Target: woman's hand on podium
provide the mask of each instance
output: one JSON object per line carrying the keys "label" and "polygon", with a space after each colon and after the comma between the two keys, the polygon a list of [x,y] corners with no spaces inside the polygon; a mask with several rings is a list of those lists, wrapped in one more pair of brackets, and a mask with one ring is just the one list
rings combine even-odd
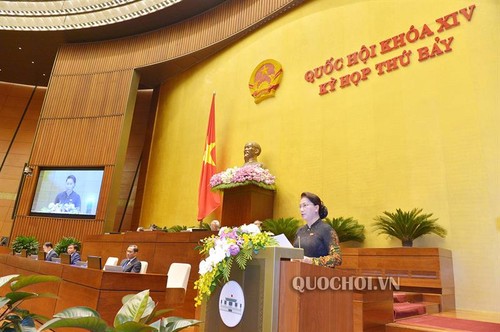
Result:
{"label": "woman's hand on podium", "polygon": [[309,264],[313,264],[313,261],[311,257],[306,256],[305,255],[303,259],[291,259],[291,261],[297,262],[301,262]]}

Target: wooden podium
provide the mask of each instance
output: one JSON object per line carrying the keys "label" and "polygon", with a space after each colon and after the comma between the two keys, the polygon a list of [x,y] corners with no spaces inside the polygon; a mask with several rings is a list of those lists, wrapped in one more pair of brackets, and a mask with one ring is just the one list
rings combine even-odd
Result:
{"label": "wooden podium", "polygon": [[223,196],[222,213],[221,222],[222,226],[233,226],[235,227],[254,222],[256,220],[260,220],[262,221],[273,217],[274,191],[272,190],[265,189],[253,184],[250,184],[233,188],[225,189]]}
{"label": "wooden podium", "polygon": [[345,272],[298,262],[290,262],[290,258],[303,258],[303,250],[294,248],[270,247],[262,250],[248,263],[246,270],[242,272],[234,263],[231,273],[231,279],[237,282],[243,290],[245,299],[244,310],[240,323],[232,328],[226,326],[221,319],[219,311],[219,299],[222,287],[218,286],[207,302],[203,304],[201,315],[202,325],[202,331],[208,332],[223,331],[245,332],[249,331],[278,332],[309,331],[314,332],[325,331],[346,332],[353,331],[353,290],[333,291],[317,290],[301,293],[292,287],[294,278],[299,277],[304,278],[313,276],[330,278],[334,276],[344,276]]}

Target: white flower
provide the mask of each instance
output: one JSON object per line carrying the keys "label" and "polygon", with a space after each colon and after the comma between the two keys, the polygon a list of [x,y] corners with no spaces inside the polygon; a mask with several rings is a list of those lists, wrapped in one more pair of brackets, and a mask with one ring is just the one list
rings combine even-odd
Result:
{"label": "white flower", "polygon": [[245,224],[241,226],[241,230],[243,233],[256,234],[260,233],[261,232],[258,226],[254,224],[251,224],[247,225]]}
{"label": "white flower", "polygon": [[238,167],[232,167],[234,168],[229,168],[221,174],[221,179],[223,183],[231,183],[233,177],[235,172],[237,171]]}
{"label": "white flower", "polygon": [[203,275],[208,272],[212,271],[213,267],[205,260],[202,260],[199,265],[199,274],[202,275]]}
{"label": "white flower", "polygon": [[214,263],[213,264],[214,266],[218,263],[222,261],[226,256],[226,251],[225,251],[223,246],[221,245],[219,245],[209,250],[209,257],[206,259],[209,260]]}

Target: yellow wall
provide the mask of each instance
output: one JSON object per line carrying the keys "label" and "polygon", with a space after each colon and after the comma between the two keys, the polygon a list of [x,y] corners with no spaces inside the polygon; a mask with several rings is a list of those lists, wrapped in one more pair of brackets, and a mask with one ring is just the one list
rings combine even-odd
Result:
{"label": "yellow wall", "polygon": [[[210,60],[164,84],[149,167],[141,225],[196,225],[198,183],[212,91],[216,91],[217,166],[219,171],[244,163],[242,153],[245,142],[252,140],[259,142],[263,149],[260,159],[278,179],[274,217],[301,217],[297,208],[301,191],[311,191],[320,195],[334,216],[353,217],[368,227],[365,247],[400,246],[399,242],[374,234],[370,225],[374,217],[386,210],[421,208],[434,214],[449,233],[446,240],[430,235],[416,241],[416,246],[436,246],[451,249],[453,253],[458,308],[500,312],[500,257],[499,104],[499,39],[500,6],[498,1],[399,1],[310,1],[254,33]],[[275,97],[255,105],[248,89],[248,80],[256,65],[268,57],[279,61],[284,69],[283,79]],[[377,44],[377,56],[366,63],[344,68],[312,84],[304,81],[304,74],[332,57],[340,58],[373,44]],[[381,55],[379,42],[405,32],[413,25],[420,31],[426,23],[434,35]],[[373,70],[366,81],[323,96],[318,95],[318,85],[365,67]],[[442,40],[453,36],[452,51],[419,63],[417,49],[426,46],[432,48],[436,36]],[[404,50],[412,50],[411,63],[406,67],[378,76],[375,64],[400,55]],[[469,22],[460,13],[457,17],[461,25],[439,33],[436,19],[472,5],[477,5]]]}

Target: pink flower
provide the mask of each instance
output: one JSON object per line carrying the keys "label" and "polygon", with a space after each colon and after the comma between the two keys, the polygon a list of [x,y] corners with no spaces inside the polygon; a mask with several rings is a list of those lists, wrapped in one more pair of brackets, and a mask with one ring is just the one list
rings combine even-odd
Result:
{"label": "pink flower", "polygon": [[269,189],[274,189],[275,177],[271,175],[268,169],[265,169],[258,165],[244,165],[246,166],[230,168],[222,172],[216,174],[210,179],[210,184],[213,189],[220,185],[222,189],[250,183],[253,183],[257,185],[263,184]]}

